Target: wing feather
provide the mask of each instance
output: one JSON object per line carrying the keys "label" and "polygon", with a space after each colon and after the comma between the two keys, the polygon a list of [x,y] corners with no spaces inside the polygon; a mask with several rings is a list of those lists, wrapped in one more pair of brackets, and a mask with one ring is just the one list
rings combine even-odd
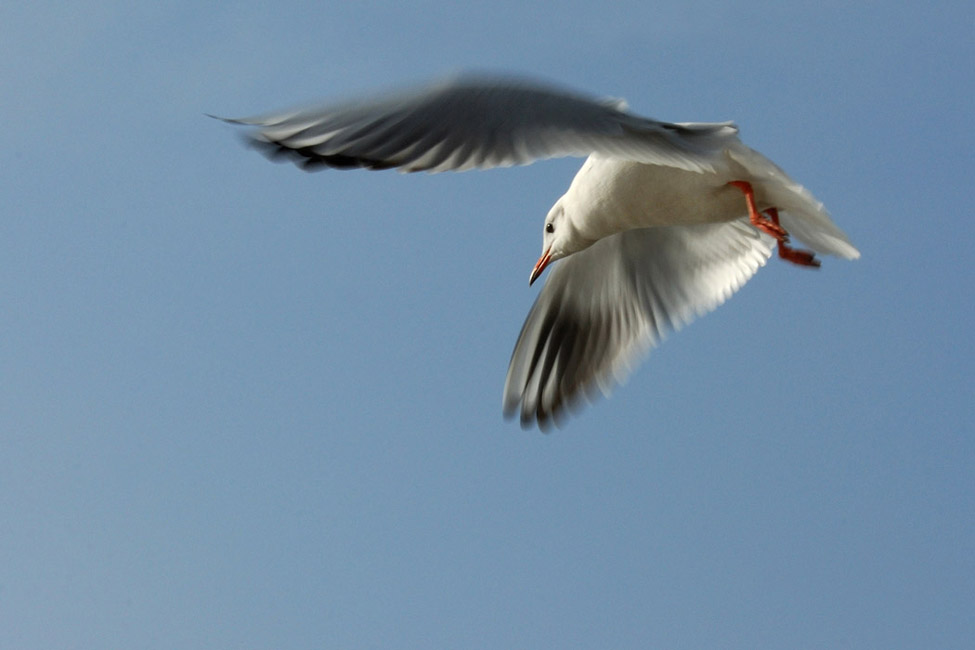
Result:
{"label": "wing feather", "polygon": [[541,159],[597,153],[701,172],[712,170],[728,140],[737,140],[737,130],[731,123],[681,124],[661,122],[629,113],[620,101],[602,101],[535,82],[499,78],[467,76],[411,91],[369,99],[245,119],[228,119],[224,121],[256,127],[252,134],[262,150],[277,158],[290,159],[308,170],[323,167],[386,169],[394,166],[404,171],[442,171],[522,165]]}
{"label": "wing feather", "polygon": [[616,384],[623,382],[638,359],[668,333],[718,306],[746,282],[769,259],[774,241],[754,228],[744,219],[723,223],[665,227],[631,230],[608,237],[555,264],[524,324],[511,358],[504,390],[503,407],[506,418],[519,414],[523,427],[537,423],[543,429],[562,420],[568,410],[598,392],[608,394]]}

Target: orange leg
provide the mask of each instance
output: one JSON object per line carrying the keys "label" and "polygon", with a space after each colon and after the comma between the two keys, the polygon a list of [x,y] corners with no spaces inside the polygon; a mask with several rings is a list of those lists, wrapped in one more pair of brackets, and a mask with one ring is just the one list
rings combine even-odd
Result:
{"label": "orange leg", "polygon": [[789,244],[789,234],[779,223],[778,209],[774,208],[764,210],[769,217],[763,216],[758,210],[755,202],[753,189],[750,183],[743,181],[733,181],[728,184],[743,192],[748,207],[750,220],[753,226],[771,236],[777,240],[779,257],[785,260],[801,266],[819,267],[820,263],[811,252],[792,248]]}
{"label": "orange leg", "polygon": [[[789,238],[787,234],[783,239],[779,239],[778,244],[778,254],[781,259],[788,261],[800,266],[821,267],[821,262],[815,257],[813,252],[799,249],[792,248],[789,244]],[[779,227],[779,221],[778,210],[775,208],[770,208],[765,211],[769,216],[775,225]]]}
{"label": "orange leg", "polygon": [[788,237],[787,232],[776,222],[762,216],[757,209],[751,184],[745,181],[733,181],[728,184],[737,188],[742,191],[745,196],[749,212],[750,219],[753,226],[780,241]]}

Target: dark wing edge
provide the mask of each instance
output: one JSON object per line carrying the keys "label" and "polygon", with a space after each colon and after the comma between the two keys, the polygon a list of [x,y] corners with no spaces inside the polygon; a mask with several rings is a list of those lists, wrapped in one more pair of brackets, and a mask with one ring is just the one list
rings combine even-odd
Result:
{"label": "dark wing edge", "polygon": [[399,169],[408,172],[459,171],[528,164],[536,160],[567,156],[586,156],[594,152],[696,171],[712,170],[716,152],[727,137],[736,137],[737,129],[729,123],[707,124],[671,124],[626,113],[623,101],[599,100],[552,86],[521,79],[462,76],[422,88],[367,99],[245,119],[217,118],[229,123],[254,127],[250,136],[257,148],[274,160],[290,161],[307,170],[329,168]]}

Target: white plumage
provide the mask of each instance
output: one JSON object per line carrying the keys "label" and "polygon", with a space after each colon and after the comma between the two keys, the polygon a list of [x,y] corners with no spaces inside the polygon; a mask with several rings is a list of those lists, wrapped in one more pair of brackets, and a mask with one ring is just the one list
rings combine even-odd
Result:
{"label": "white plumage", "polygon": [[527,318],[513,352],[503,393],[503,409],[507,416],[519,415],[523,425],[559,423],[566,408],[598,391],[606,394],[625,377],[634,363],[667,332],[720,305],[765,263],[777,241],[781,256],[802,265],[819,266],[812,254],[789,248],[788,231],[816,252],[852,259],[860,255],[817,200],[771,161],[743,144],[733,123],[667,123],[633,115],[620,100],[599,101],[534,82],[482,77],[462,77],[418,90],[262,117],[227,121],[256,127],[253,141],[271,155],[288,157],[305,168],[329,167],[441,172],[524,164],[540,159],[564,156],[588,156],[569,188],[548,213],[543,228],[543,254],[532,273],[532,281],[552,262],[559,259]]}

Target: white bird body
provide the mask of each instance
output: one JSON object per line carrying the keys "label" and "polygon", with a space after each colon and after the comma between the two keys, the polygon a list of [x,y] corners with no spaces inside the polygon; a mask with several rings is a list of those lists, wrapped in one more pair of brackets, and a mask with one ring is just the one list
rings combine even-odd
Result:
{"label": "white bird body", "polygon": [[723,174],[694,172],[678,168],[643,164],[623,159],[592,155],[584,163],[565,194],[557,201],[556,206],[562,205],[574,226],[584,238],[593,241],[628,229],[728,221],[740,215],[742,204],[741,192],[728,186]]}
{"label": "white bird body", "polygon": [[702,173],[674,167],[651,165],[595,154],[589,156],[575,176],[568,190],[553,206],[553,210],[563,209],[580,237],[592,242],[624,230],[652,227],[726,222],[742,216],[742,192],[728,184],[742,179],[752,184],[759,212],[775,207],[788,213],[785,219],[788,223],[794,215],[805,221],[812,234],[801,239],[816,251],[854,260],[859,254],[832,222],[822,204],[764,156],[744,146],[736,136],[728,137],[724,159],[717,161],[712,172]]}
{"label": "white bird body", "polygon": [[526,320],[513,353],[505,383],[503,403],[505,415],[520,414],[523,425],[559,423],[566,409],[598,390],[607,394],[627,373],[642,353],[657,343],[668,330],[674,330],[724,301],[767,261],[777,241],[780,256],[801,265],[819,266],[812,254],[789,247],[789,233],[817,252],[854,260],[860,254],[812,194],[764,156],[742,144],[732,123],[666,123],[634,115],[619,101],[598,101],[530,82],[479,78],[463,78],[412,92],[232,122],[256,126],[255,143],[274,156],[285,156],[306,168],[329,167],[442,171],[526,164],[538,159],[569,155],[588,156],[563,196],[558,199],[544,220],[543,253],[532,274],[532,281],[552,262],[558,260]]}

